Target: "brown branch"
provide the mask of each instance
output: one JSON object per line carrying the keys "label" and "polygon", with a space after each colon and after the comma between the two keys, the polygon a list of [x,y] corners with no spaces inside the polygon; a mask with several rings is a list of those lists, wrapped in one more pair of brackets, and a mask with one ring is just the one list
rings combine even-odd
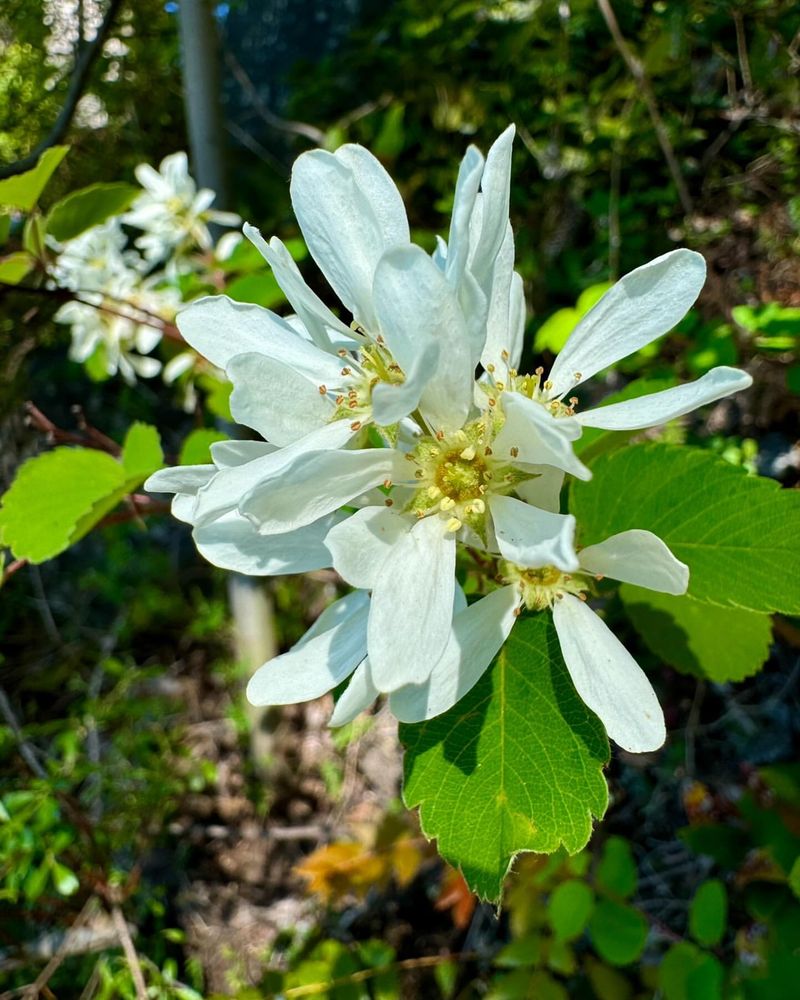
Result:
{"label": "brown branch", "polygon": [[642,63],[631,49],[621,32],[613,9],[609,0],[597,0],[598,6],[618,50],[639,88],[645,103],[669,170],[675,184],[684,211],[687,215],[693,211],[693,203],[685,182],[666,127],[658,109],[653,90]]}
{"label": "brown branch", "polygon": [[33,774],[40,779],[47,779],[47,773],[37,758],[33,748],[25,739],[18,721],[4,690],[0,686],[0,713],[14,736],[20,756]]}
{"label": "brown branch", "polygon": [[115,903],[111,909],[112,918],[135,985],[137,1000],[148,1000],[147,986],[144,977],[138,955],[135,949],[127,923],[119,905]]}
{"label": "brown branch", "polygon": [[50,131],[33,149],[29,154],[10,164],[0,167],[0,179],[12,176],[33,168],[44,151],[58,143],[65,135],[71,123],[79,101],[83,94],[93,65],[101,51],[112,24],[122,4],[122,0],[110,0],[108,8],[94,38],[83,47],[75,63],[63,105]]}
{"label": "brown branch", "polygon": [[326,141],[326,132],[308,123],[283,119],[269,109],[261,98],[249,75],[231,50],[226,45],[224,55],[225,61],[240,86],[249,99],[255,111],[267,125],[279,131],[302,136],[318,146],[323,146]]}
{"label": "brown branch", "polygon": [[27,559],[17,559],[8,564],[3,571],[2,577],[0,580],[0,588],[17,572],[29,564]]}

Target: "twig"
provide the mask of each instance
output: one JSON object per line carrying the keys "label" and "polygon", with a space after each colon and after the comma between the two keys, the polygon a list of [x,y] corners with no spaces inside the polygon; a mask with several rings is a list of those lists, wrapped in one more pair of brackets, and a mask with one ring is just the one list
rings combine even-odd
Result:
{"label": "twig", "polygon": [[59,142],[65,135],[70,125],[79,101],[84,91],[92,67],[102,48],[116,15],[122,4],[122,0],[110,0],[107,11],[93,39],[82,48],[74,66],[64,103],[50,131],[34,148],[29,154],[10,164],[0,167],[0,179],[5,178],[21,173],[34,167],[42,153]]}
{"label": "twig", "polygon": [[442,955],[426,956],[401,960],[378,967],[360,970],[349,975],[340,977],[324,982],[307,984],[283,989],[281,995],[288,998],[293,997],[313,996],[322,993],[327,993],[335,987],[364,982],[374,977],[390,971],[400,971],[434,967],[447,962],[461,962],[470,961],[478,957],[478,952],[447,953]]}
{"label": "twig", "polygon": [[52,957],[31,986],[26,987],[22,995],[33,1000],[38,997],[64,960],[68,957],[72,932],[76,931],[89,917],[97,902],[96,897],[92,896],[87,901],[63,938],[58,949]]}
{"label": "twig", "polygon": [[119,905],[114,903],[111,909],[112,918],[135,985],[137,1000],[147,1000],[148,996],[146,984],[139,959],[134,946],[126,920]]}
{"label": "twig", "polygon": [[0,588],[18,571],[28,565],[28,559],[18,559],[11,562],[4,570],[2,574],[2,579],[0,579]]}
{"label": "twig", "polygon": [[620,30],[614,11],[609,0],[597,0],[598,6],[619,52],[638,86],[644,100],[660,145],[677,190],[683,209],[687,215],[693,211],[693,203],[684,180],[664,122],[660,114],[651,85],[641,62],[628,45]]}
{"label": "twig", "polygon": [[737,51],[744,92],[745,104],[752,105],[754,97],[752,75],[750,67],[742,14],[740,10],[733,8],[732,13],[736,35]]}
{"label": "twig", "polygon": [[304,122],[286,120],[275,114],[266,106],[249,75],[231,50],[226,45],[224,53],[225,61],[238,83],[249,99],[255,111],[268,126],[280,131],[305,137],[318,146],[324,146],[326,139],[326,133],[317,127]]}
{"label": "twig", "polygon": [[47,779],[47,773],[37,758],[32,745],[26,741],[12,708],[3,688],[0,686],[0,712],[14,735],[20,755],[32,773],[40,779]]}
{"label": "twig", "polygon": [[234,122],[226,122],[226,130],[246,148],[252,152],[281,176],[286,177],[289,173],[288,169],[261,144],[246,131]]}

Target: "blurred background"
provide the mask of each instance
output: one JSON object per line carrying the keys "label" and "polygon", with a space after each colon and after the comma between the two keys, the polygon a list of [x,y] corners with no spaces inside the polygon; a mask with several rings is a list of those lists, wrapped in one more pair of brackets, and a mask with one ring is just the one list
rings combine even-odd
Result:
{"label": "blurred background", "polygon": [[[701,663],[670,662],[632,633],[623,636],[657,686],[671,733],[665,750],[642,757],[616,751],[608,773],[613,804],[588,848],[575,858],[523,856],[514,867],[502,913],[478,901],[427,844],[399,799],[401,761],[394,724],[384,708],[331,733],[326,700],[263,715],[248,710],[241,691],[252,666],[295,641],[339,590],[332,572],[254,582],[233,579],[199,559],[185,525],[155,516],[114,517],[54,560],[5,573],[0,608],[0,997],[116,998],[435,997],[762,1000],[796,996],[800,964],[800,769],[797,756],[800,622],[776,618],[766,670],[739,683],[719,683]],[[292,161],[304,150],[359,141],[381,159],[404,194],[415,239],[428,249],[447,228],[457,164],[470,142],[485,150],[509,121],[517,124],[510,211],[529,308],[525,362],[553,354],[608,282],[673,247],[686,245],[705,254],[710,276],[697,306],[674,333],[617,366],[606,378],[609,391],[636,377],[687,379],[720,364],[741,365],[755,376],[751,393],[715,405],[702,419],[664,431],[794,488],[800,480],[800,193],[800,8],[791,0],[255,0],[213,4],[195,0],[4,0],[0,12],[0,178],[31,168],[45,144],[72,147],[41,198],[44,209],[87,184],[134,181],[134,168],[185,149],[197,184],[217,191],[215,205],[284,239],[323,298],[331,296],[307,259],[292,215],[288,185]],[[170,462],[193,431],[205,442],[230,431],[224,388],[201,372],[195,383],[125,380],[69,358],[70,331],[56,315],[64,299],[0,283],[0,488],[7,489],[21,461],[60,441],[88,441],[99,432],[118,443],[135,419],[157,426]],[[183,301],[208,287],[285,312],[278,287],[258,260],[198,247],[204,278],[178,288]],[[178,350],[163,339],[162,361]]]}

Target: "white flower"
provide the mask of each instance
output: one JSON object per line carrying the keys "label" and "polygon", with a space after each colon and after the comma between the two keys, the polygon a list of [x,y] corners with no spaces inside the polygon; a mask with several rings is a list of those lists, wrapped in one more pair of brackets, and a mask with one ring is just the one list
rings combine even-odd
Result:
{"label": "white flower", "polygon": [[[438,264],[411,242],[402,197],[379,162],[360,146],[344,146],[332,154],[317,150],[299,157],[292,175],[293,203],[311,253],[354,318],[353,328],[345,326],[306,285],[286,248],[276,238],[267,244],[252,227],[244,227],[248,237],[261,249],[297,314],[287,320],[257,306],[239,304],[221,295],[203,299],[178,315],[178,324],[187,342],[228,374],[234,386],[230,407],[235,418],[263,435],[282,451],[241,471],[221,470],[208,487],[198,492],[192,513],[196,524],[208,523],[231,509],[248,518],[264,535],[287,532],[309,525],[386,481],[401,481],[412,473],[401,448],[363,448],[367,426],[374,423],[389,444],[432,427],[440,434],[461,429],[473,409],[474,372],[481,350],[460,300],[489,303],[480,286],[492,287],[493,261],[507,232],[507,195],[511,132],[507,132],[494,146],[485,165],[477,150],[470,150],[461,171],[448,252]],[[488,208],[468,233],[483,179],[485,203],[505,215],[490,225]]]}
{"label": "white flower", "polygon": [[[551,609],[564,660],[578,695],[603,723],[610,738],[629,752],[646,752],[660,748],[666,737],[663,715],[649,680],[632,657],[584,600],[592,579],[605,576],[668,594],[684,594],[688,585],[688,570],[657,536],[647,531],[625,531],[579,552],[575,570],[568,573],[556,566],[536,560],[535,566],[502,563],[505,585],[466,608],[459,590],[454,596],[455,615],[445,650],[425,681],[391,690],[388,706],[400,721],[416,724],[448,711],[475,686],[509,635],[523,607],[543,614]],[[350,682],[337,703],[330,724],[342,726],[371,705],[384,688],[376,678],[368,643],[370,609],[366,590],[360,588],[330,607],[295,648],[262,666],[251,679],[247,694],[253,704],[282,704],[319,697],[351,675]],[[374,550],[354,555],[368,580]],[[417,643],[424,644],[428,636],[420,622],[406,621]],[[385,558],[393,559],[394,546],[388,532],[384,532]]]}
{"label": "white flower", "polygon": [[205,251],[213,245],[207,224],[214,223],[224,226],[236,226],[241,222],[237,214],[210,209],[216,193],[206,188],[198,190],[195,182],[189,173],[188,160],[185,152],[178,152],[165,158],[161,163],[158,171],[148,164],[141,164],[134,169],[137,179],[144,189],[134,202],[131,208],[122,218],[123,223],[145,231],[135,242],[149,261],[161,260],[186,243],[195,244]]}
{"label": "white flower", "polygon": [[[489,376],[482,387],[489,401],[501,407],[506,421],[497,439],[498,449],[517,449],[521,460],[546,462],[582,478],[588,478],[588,470],[574,457],[570,443],[584,426],[614,430],[637,430],[661,424],[751,385],[753,380],[747,373],[723,366],[712,369],[697,381],[611,405],[575,412],[576,399],[564,397],[593,375],[624,358],[671,330],[692,306],[704,282],[706,269],[702,254],[679,248],[641,266],[620,279],[578,323],[545,379],[541,368],[533,376],[517,374],[522,345],[511,327],[505,336],[501,327],[491,329],[484,354],[484,365]],[[541,458],[542,436],[551,443],[550,459]]]}
{"label": "white flower", "polygon": [[116,217],[103,224],[93,227],[63,245],[55,244],[58,254],[51,274],[58,287],[77,292],[107,291],[112,285],[123,295],[139,281],[142,261],[137,253],[125,250],[127,239]]}
{"label": "white flower", "polygon": [[456,615],[448,647],[425,684],[398,691],[390,696],[390,707],[401,721],[418,722],[448,710],[473,687],[505,641],[522,607],[541,612],[551,607],[564,661],[579,695],[603,723],[610,738],[628,751],[641,752],[657,749],[665,740],[663,715],[649,681],[627,651],[584,600],[593,576],[606,577],[672,595],[684,594],[688,585],[688,567],[675,558],[659,537],[645,530],[625,531],[579,551],[577,569],[567,574],[555,565],[530,560],[521,564],[505,563],[501,572],[507,584]]}

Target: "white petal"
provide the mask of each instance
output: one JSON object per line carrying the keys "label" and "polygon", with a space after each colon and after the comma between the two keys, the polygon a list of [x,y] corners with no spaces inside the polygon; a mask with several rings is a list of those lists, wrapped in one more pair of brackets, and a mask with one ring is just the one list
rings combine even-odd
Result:
{"label": "white petal", "polygon": [[217,471],[214,465],[181,465],[160,470],[148,477],[144,484],[144,489],[149,492],[160,493],[177,493],[194,495],[211,480]]}
{"label": "white petal", "polygon": [[267,244],[258,229],[246,223],[243,228],[244,233],[262,255],[270,266],[274,276],[313,342],[322,349],[329,349],[332,345],[330,330],[335,331],[349,342],[353,342],[352,332],[332,312],[306,283],[297,265],[286,247],[277,237],[273,237]]}
{"label": "white petal", "polygon": [[527,467],[524,471],[534,474],[535,478],[518,484],[515,488],[517,494],[526,502],[536,507],[556,513],[560,512],[560,497],[565,477],[564,471],[552,466],[541,465]]}
{"label": "white petal", "polygon": [[374,684],[382,691],[389,692],[410,683],[421,683],[426,679],[445,649],[452,624],[455,583],[455,537],[445,533],[444,521],[436,515],[419,520],[395,547],[391,559],[385,562],[374,586],[368,631],[368,643]]}
{"label": "white petal", "polygon": [[504,558],[518,565],[531,568],[554,566],[565,572],[572,572],[580,567],[574,550],[575,518],[571,515],[564,515],[539,509],[512,497],[495,495],[489,498],[489,505],[499,549]]}
{"label": "white petal", "polygon": [[451,286],[455,287],[460,283],[469,257],[470,225],[484,165],[484,158],[476,147],[470,145],[460,164],[454,197],[450,228],[447,245],[447,255],[445,263],[445,273]]}
{"label": "white petal", "polygon": [[333,566],[346,582],[356,587],[370,589],[374,587],[384,563],[402,537],[410,531],[415,522],[414,518],[403,515],[389,508],[374,506],[359,510],[334,527],[327,536],[325,543],[333,559]]}
{"label": "white petal", "polygon": [[523,281],[520,275],[515,272],[512,277],[511,290],[510,289],[511,302],[509,316],[509,328],[510,332],[508,349],[509,353],[509,359],[508,363],[511,368],[518,369],[523,349],[526,320],[526,307]]}
{"label": "white petal", "polygon": [[275,452],[276,446],[266,442],[246,440],[231,440],[214,442],[210,445],[211,456],[216,466],[220,469],[242,465],[253,460]]}
{"label": "white petal", "polygon": [[427,681],[420,685],[409,685],[393,692],[390,697],[390,709],[401,722],[414,723],[432,718],[447,711],[463,697],[479,680],[510,633],[516,619],[515,613],[519,605],[519,594],[515,586],[507,586],[491,593],[466,609],[455,617],[451,636],[443,655],[436,665]]}
{"label": "white petal", "polygon": [[189,524],[193,524],[193,514],[195,498],[192,494],[175,493],[171,505],[171,514],[178,520]]}
{"label": "white petal", "polygon": [[583,602],[571,595],[564,595],[556,604],[553,611],[554,622],[566,665],[578,694],[587,706],[599,717],[611,739],[624,749],[633,752],[654,751],[663,745],[666,735],[663,713],[649,680],[630,654],[596,614]]}
{"label": "white petal", "polygon": [[274,475],[260,480],[238,502],[238,511],[255,522],[263,534],[291,531],[308,524],[346,504],[360,493],[406,470],[400,464],[401,454],[391,449],[366,449],[358,450],[303,452],[290,463],[282,466]]}
{"label": "white petal", "polygon": [[481,178],[482,210],[482,223],[480,236],[470,260],[470,269],[482,287],[487,291],[491,284],[495,259],[506,236],[508,226],[512,148],[515,131],[514,125],[509,125],[493,144],[488,153]]}
{"label": "white petal", "polygon": [[418,406],[425,388],[436,369],[439,355],[438,345],[430,342],[422,342],[405,370],[405,382],[398,384],[379,382],[372,391],[372,418],[379,426],[387,427],[397,423],[413,412]]}
{"label": "white petal", "polygon": [[244,495],[248,493],[262,481],[268,481],[294,462],[300,455],[339,448],[346,444],[355,434],[347,421],[334,421],[294,443],[239,466],[222,469],[198,492],[195,508],[195,523],[199,524],[215,519],[225,512],[235,509]]}
{"label": "white petal", "polygon": [[678,249],[655,259],[631,272],[618,281],[580,321],[555,361],[549,377],[553,396],[559,396],[597,372],[626,357],[672,329],[683,317],[695,301],[705,281],[706,265],[702,255],[687,249]]}
{"label": "white petal", "polygon": [[500,398],[506,420],[495,440],[494,454],[510,454],[512,448],[517,449],[516,462],[528,465],[551,465],[584,480],[591,479],[591,473],[574,454],[571,443],[581,435],[581,429],[573,417],[555,417],[540,404],[519,393],[507,391],[501,394]]}
{"label": "white petal", "polygon": [[633,529],[616,534],[597,544],[586,547],[579,554],[580,566],[590,572],[657,591],[675,595],[684,594],[688,588],[689,568],[674,556],[665,543],[652,532],[638,529]]}
{"label": "white petal", "polygon": [[239,354],[228,363],[227,372],[234,386],[230,399],[231,413],[237,422],[255,430],[269,441],[279,446],[290,444],[311,431],[324,425],[332,418],[334,410],[333,403],[327,395],[320,392],[320,387],[282,361],[259,353]]}
{"label": "white petal", "polygon": [[176,322],[185,340],[201,354],[218,367],[225,369],[234,356],[254,352],[283,360],[318,384],[341,385],[341,360],[333,354],[328,354],[299,337],[295,330],[282,318],[257,305],[235,302],[222,294],[199,299],[178,314]]}
{"label": "white petal", "polygon": [[495,260],[486,327],[486,338],[480,359],[482,367],[488,370],[490,365],[494,367],[496,378],[502,380],[506,378],[509,364],[506,360],[510,355],[511,328],[510,324],[511,302],[511,286],[514,273],[514,239],[510,225],[508,225],[506,237]]}
{"label": "white petal", "polygon": [[369,608],[362,604],[336,625],[266,663],[255,672],[247,686],[247,699],[254,705],[280,705],[310,700],[325,694],[352,673],[366,653],[366,622]]}
{"label": "white petal", "polygon": [[375,302],[383,335],[398,363],[407,372],[412,366],[416,355],[429,344],[438,348],[436,367],[427,382],[420,404],[423,414],[438,429],[461,428],[469,411],[473,389],[473,374],[464,318],[454,293],[430,257],[420,247],[410,246],[388,251],[381,259],[375,274]]}
{"label": "white petal", "polygon": [[595,427],[611,430],[636,430],[661,424],[690,412],[701,406],[746,388],[752,384],[752,377],[745,372],[721,365],[711,370],[696,381],[633,399],[592,409],[576,415],[575,419],[583,426]]}
{"label": "white petal", "polygon": [[315,637],[323,634],[348,619],[361,609],[367,609],[369,605],[369,596],[364,590],[356,590],[333,602],[325,608],[314,623],[295,644],[294,649],[298,649]]}
{"label": "white petal", "polygon": [[373,704],[379,693],[372,682],[369,659],[365,658],[358,666],[347,687],[337,702],[329,722],[329,726],[334,727],[342,726],[350,722]]}
{"label": "white petal", "polygon": [[334,514],[295,531],[265,536],[246,518],[232,510],[218,519],[196,528],[193,536],[198,551],[207,561],[221,568],[253,576],[266,576],[306,572],[330,566],[331,560],[330,554],[324,543],[325,537],[340,515]]}
{"label": "white petal", "polygon": [[378,261],[386,249],[409,242],[408,225],[400,196],[384,169],[366,150],[355,151],[351,148],[333,154],[322,150],[314,150],[300,155],[293,168],[290,188],[293,207],[311,255],[347,309],[369,330],[374,330],[376,321],[372,301],[372,281]]}

